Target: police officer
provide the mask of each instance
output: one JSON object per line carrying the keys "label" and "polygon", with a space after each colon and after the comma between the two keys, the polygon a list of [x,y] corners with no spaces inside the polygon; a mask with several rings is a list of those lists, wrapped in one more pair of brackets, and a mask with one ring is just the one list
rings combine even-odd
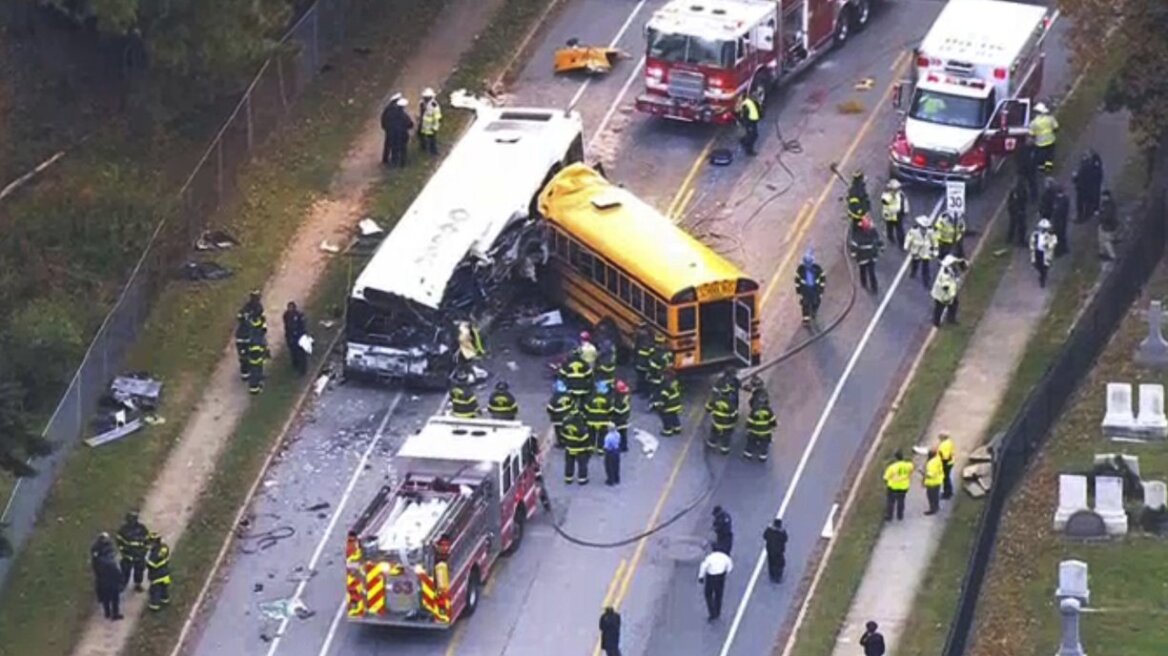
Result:
{"label": "police officer", "polygon": [[683,407],[680,386],[673,372],[668,370],[664,375],[662,384],[651,406],[658,414],[662,423],[662,436],[673,436],[681,433],[680,413]]}
{"label": "police officer", "polygon": [[949,323],[956,324],[959,305],[958,293],[960,280],[957,268],[960,260],[951,254],[943,258],[937,276],[932,287],[931,294],[934,301],[933,316],[933,325],[940,328],[942,319],[946,317]]}
{"label": "police officer", "polygon": [[886,233],[886,239],[891,243],[896,244],[898,248],[903,249],[905,236],[903,221],[908,216],[910,209],[908,198],[903,192],[899,180],[893,178],[888,181],[886,188],[881,197],[882,211],[882,217],[885,223]]}
{"label": "police officer", "polygon": [[748,156],[756,156],[755,146],[758,138],[758,127],[761,117],[761,110],[757,101],[749,94],[745,94],[739,106],[738,115],[739,121],[743,128],[744,132],[740,142]]}
{"label": "police officer", "polygon": [[564,444],[561,435],[561,424],[569,413],[576,409],[576,403],[563,381],[557,380],[554,385],[552,395],[547,404],[546,409],[556,437],[556,448],[563,448]]}
{"label": "police officer", "polygon": [[936,235],[931,226],[931,221],[927,215],[921,215],[915,218],[913,227],[909,230],[905,242],[905,247],[910,259],[910,278],[915,278],[920,270],[922,284],[926,290],[930,290],[931,276],[931,261],[936,255],[937,246]]}
{"label": "police officer", "polygon": [[558,377],[566,383],[569,392],[575,399],[578,404],[582,404],[592,388],[592,370],[578,354],[573,354],[562,363],[558,372]]}
{"label": "police officer", "polygon": [[885,521],[892,521],[895,512],[897,520],[903,520],[905,498],[910,487],[913,468],[913,464],[905,459],[902,452],[898,450],[895,452],[893,461],[886,468],[883,475],[886,489],[886,498]]}
{"label": "police officer", "polygon": [[398,110],[398,100],[402,98],[402,93],[395,93],[390,97],[389,101],[383,110],[380,119],[380,125],[384,134],[383,148],[381,160],[382,165],[389,166],[394,155],[394,133],[396,117],[396,113]]}
{"label": "police officer", "polygon": [[588,481],[588,465],[590,457],[595,448],[593,439],[589,432],[583,417],[580,412],[571,412],[562,423],[562,439],[565,445],[565,482],[570,485],[574,482],[580,485],[586,485]]}
{"label": "police officer", "polygon": [[795,287],[800,300],[803,323],[809,323],[815,319],[820,306],[826,283],[826,278],[822,268],[815,260],[810,248],[805,254],[795,273]]}
{"label": "police officer", "polygon": [[514,395],[510,392],[508,383],[504,381],[499,381],[495,386],[494,391],[488,400],[488,412],[493,419],[506,420],[514,420],[518,412],[518,405]]}
{"label": "police officer", "polygon": [[944,478],[944,470],[942,461],[935,448],[928,451],[928,458],[923,475],[924,486],[929,507],[924,515],[935,515],[939,510],[940,496]]}
{"label": "police officer", "polygon": [[432,88],[425,88],[422,93],[419,108],[418,131],[420,146],[422,150],[432,155],[437,155],[437,134],[441,125],[442,115],[440,105]]}
{"label": "police officer", "polygon": [[1046,219],[1041,219],[1038,223],[1036,229],[1030,238],[1030,254],[1031,262],[1039,277],[1040,287],[1045,288],[1049,268],[1054,259],[1054,255],[1057,250],[1058,239],[1051,229],[1051,223]]}
{"label": "police officer", "polygon": [[247,354],[248,360],[248,390],[250,394],[258,394],[262,392],[264,385],[264,363],[270,356],[270,352],[267,346],[265,330],[253,328]]}
{"label": "police officer", "polygon": [[712,511],[712,529],[715,537],[712,549],[730,555],[731,553],[734,539],[731,515],[721,506],[717,504]]}
{"label": "police officer", "polygon": [[612,419],[612,402],[609,394],[610,390],[607,384],[603,382],[598,382],[592,393],[584,403],[582,410],[594,444],[595,451],[599,454],[603,452],[603,441],[606,430]]}
{"label": "police officer", "polygon": [[769,404],[769,400],[764,397],[757,407],[753,407],[747,419],[746,427],[747,439],[743,457],[749,460],[757,457],[761,462],[768,459],[770,445],[773,438],[773,433],[777,426],[777,419]]}
{"label": "police officer", "polygon": [[414,123],[408,114],[406,109],[409,103],[407,98],[399,96],[395,102],[387,110],[387,119],[383,114],[383,124],[389,144],[389,161],[391,166],[403,168],[407,165],[407,149],[410,132],[414,127]]}
{"label": "police officer", "polygon": [[104,617],[112,621],[121,620],[123,616],[120,611],[120,594],[124,587],[122,570],[118,567],[117,556],[117,551],[108,533],[102,532],[91,547],[91,566],[94,576],[95,592],[99,602],[102,606]]}
{"label": "police officer", "polygon": [[145,561],[147,568],[147,578],[150,584],[148,608],[152,611],[159,611],[170,603],[170,587],[172,582],[169,565],[170,555],[170,548],[157,533],[150,533],[147,540],[148,550]]}
{"label": "police officer", "polygon": [[1008,245],[1024,246],[1026,242],[1026,216],[1029,199],[1027,185],[1024,179],[1019,178],[1010,192],[1007,201],[1007,209],[1009,220],[1008,230],[1006,240]]}
{"label": "police officer", "polygon": [[472,387],[468,384],[460,382],[453,386],[450,393],[451,409],[451,415],[457,418],[467,419],[477,417],[479,409],[477,397],[474,392]]}
{"label": "police officer", "polygon": [[775,518],[770,526],[765,529],[763,535],[768,567],[768,574],[771,581],[777,583],[782,581],[785,565],[785,550],[788,539],[787,533],[783,526],[781,519]]}
{"label": "police officer", "polygon": [[730,441],[738,420],[738,406],[732,403],[728,394],[718,393],[707,402],[706,409],[711,419],[711,432],[705,443],[711,449],[717,449],[724,455],[730,453]]}
{"label": "police officer", "polygon": [[951,474],[955,462],[954,444],[949,432],[942,432],[939,436],[940,441],[937,448],[937,453],[941,460],[943,467],[944,478],[941,499],[950,499],[953,495],[953,488]]}
{"label": "police officer", "polygon": [[1032,142],[1036,150],[1035,154],[1037,166],[1046,173],[1052,172],[1054,167],[1056,136],[1059,126],[1058,122],[1045,104],[1040,102],[1036,104],[1034,108],[1038,115],[1032,119],[1029,129]]}
{"label": "police officer", "polygon": [[306,318],[294,302],[288,302],[283,318],[285,340],[294,370],[301,375],[305,374],[307,370],[307,353],[300,344],[300,340],[306,333]]}
{"label": "police officer", "polygon": [[858,225],[853,225],[851,229],[851,236],[849,244],[851,254],[858,266],[861,286],[874,294],[878,292],[878,284],[875,267],[878,257],[883,245],[879,235],[869,218],[865,217]]}
{"label": "police officer", "polygon": [[117,543],[121,556],[122,589],[127,586],[132,576],[134,581],[134,591],[142,591],[142,585],[147,547],[146,543],[149,533],[147,527],[139,521],[139,514],[135,511],[130,511],[125,516],[125,521],[116,534]]}
{"label": "police officer", "polygon": [[1075,206],[1076,212],[1076,222],[1081,223],[1087,221],[1095,214],[1099,207],[1103,181],[1103,166],[1100,156],[1092,149],[1088,149],[1081,159],[1077,169],[1073,175],[1073,183],[1076,194]]}
{"label": "police officer", "polygon": [[642,323],[636,329],[634,335],[634,359],[633,363],[636,376],[636,393],[644,399],[650,395],[650,386],[648,380],[650,364],[656,355],[656,347],[652,330],[647,323]]}
{"label": "police officer", "polygon": [[612,418],[620,436],[620,452],[628,452],[628,431],[631,415],[631,397],[629,388],[623,380],[617,380],[615,384],[615,393],[612,400]]}

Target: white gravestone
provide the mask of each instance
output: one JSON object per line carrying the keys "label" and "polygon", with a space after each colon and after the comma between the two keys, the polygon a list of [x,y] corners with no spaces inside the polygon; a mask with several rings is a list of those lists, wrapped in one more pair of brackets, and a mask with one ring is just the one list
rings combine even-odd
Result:
{"label": "white gravestone", "polygon": [[1165,508],[1168,504],[1168,484],[1162,481],[1147,481],[1143,483],[1144,502],[1144,506],[1153,510],[1157,510]]}
{"label": "white gravestone", "polygon": [[1136,420],[1137,429],[1144,434],[1161,438],[1168,437],[1168,419],[1165,415],[1164,402],[1164,387],[1160,384],[1139,384],[1139,410]]}
{"label": "white gravestone", "polygon": [[1075,598],[1084,606],[1088,605],[1089,601],[1088,574],[1088,567],[1085,562],[1074,560],[1060,561],[1058,575],[1058,586],[1056,590],[1056,597],[1060,600],[1067,598]]}
{"label": "white gravestone", "polygon": [[1061,531],[1065,528],[1067,520],[1076,512],[1088,508],[1087,476],[1068,474],[1060,474],[1059,479],[1059,491],[1058,506],[1054,520],[1054,527],[1055,531]]}
{"label": "white gravestone", "polygon": [[1103,433],[1105,437],[1122,437],[1130,435],[1134,430],[1136,425],[1133,411],[1132,386],[1127,383],[1107,383],[1106,412],[1102,424]]}
{"label": "white gravestone", "polygon": [[1095,510],[1104,520],[1109,535],[1122,535],[1128,532],[1128,518],[1124,508],[1123,489],[1123,478],[1111,476],[1096,476],[1095,481]]}

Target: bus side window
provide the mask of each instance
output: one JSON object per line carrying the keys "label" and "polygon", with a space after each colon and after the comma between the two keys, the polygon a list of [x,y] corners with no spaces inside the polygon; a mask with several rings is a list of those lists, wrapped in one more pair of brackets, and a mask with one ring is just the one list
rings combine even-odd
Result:
{"label": "bus side window", "polygon": [[618,281],[620,276],[614,268],[608,268],[607,289],[615,297],[618,293]]}
{"label": "bus side window", "polygon": [[502,480],[502,485],[501,492],[504,494],[511,490],[513,477],[512,476],[512,462],[513,458],[509,456],[503,463],[501,468]]}
{"label": "bus side window", "polygon": [[666,305],[660,301],[654,301],[656,322],[660,327],[668,329],[668,315]]}
{"label": "bus side window", "polygon": [[558,230],[554,230],[554,242],[556,254],[562,258],[567,259],[568,253],[567,239],[565,235]]}
{"label": "bus side window", "polygon": [[626,304],[630,304],[630,284],[628,278],[622,274],[619,277],[619,296]]}
{"label": "bus side window", "polygon": [[633,284],[631,287],[631,307],[640,314],[642,311],[642,289],[637,285]]}
{"label": "bus side window", "polygon": [[569,246],[570,254],[570,258],[573,265],[580,273],[590,276],[592,272],[593,258],[591,254],[576,242],[572,241]]}
{"label": "bus side window", "polygon": [[594,265],[592,273],[592,278],[594,282],[603,287],[605,284],[607,266],[598,256],[594,261]]}

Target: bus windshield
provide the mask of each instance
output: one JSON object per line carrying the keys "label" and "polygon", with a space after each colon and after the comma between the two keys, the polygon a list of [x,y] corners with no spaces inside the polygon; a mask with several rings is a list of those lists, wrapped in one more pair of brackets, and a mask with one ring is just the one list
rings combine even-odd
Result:
{"label": "bus windshield", "polygon": [[733,68],[735,61],[735,41],[719,41],[681,34],[669,34],[650,28],[648,32],[648,56],[662,61],[723,68]]}
{"label": "bus windshield", "polygon": [[990,103],[988,99],[954,95],[930,90],[917,89],[909,114],[911,118],[922,121],[942,125],[978,129],[984,128],[989,120]]}

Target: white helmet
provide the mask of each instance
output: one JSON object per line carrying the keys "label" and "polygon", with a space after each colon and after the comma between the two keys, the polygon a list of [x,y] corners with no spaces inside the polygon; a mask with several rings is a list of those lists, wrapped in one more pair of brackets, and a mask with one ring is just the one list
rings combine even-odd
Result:
{"label": "white helmet", "polygon": [[946,268],[951,267],[958,262],[958,258],[952,254],[948,254],[942,259],[941,266]]}
{"label": "white helmet", "polygon": [[398,98],[397,103],[398,106],[402,107],[406,107],[410,104],[407,98],[403,96],[403,97]]}
{"label": "white helmet", "polygon": [[923,214],[915,217],[915,224],[922,228],[928,228],[931,224],[931,220],[929,216]]}
{"label": "white helmet", "polygon": [[898,190],[901,188],[901,184],[899,180],[895,178],[891,178],[887,184],[887,188],[893,190]]}
{"label": "white helmet", "polygon": [[1049,113],[1049,110],[1045,103],[1040,102],[1035,105],[1035,111],[1040,114],[1045,114]]}
{"label": "white helmet", "polygon": [[1052,226],[1049,220],[1042,218],[1037,224],[1037,228],[1041,230],[1050,230]]}
{"label": "white helmet", "polygon": [[421,95],[422,99],[431,99],[435,97],[435,91],[431,88],[427,87],[422,91]]}
{"label": "white helmet", "polygon": [[389,99],[389,104],[394,104],[404,96],[401,92],[395,92]]}

